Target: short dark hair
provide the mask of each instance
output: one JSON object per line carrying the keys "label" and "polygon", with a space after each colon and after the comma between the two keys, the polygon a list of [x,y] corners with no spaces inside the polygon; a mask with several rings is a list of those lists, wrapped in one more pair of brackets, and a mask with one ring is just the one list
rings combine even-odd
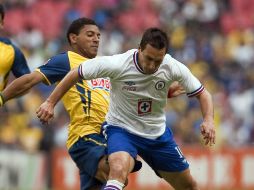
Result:
{"label": "short dark hair", "polygon": [[157,28],[153,27],[155,28],[150,28],[145,31],[142,38],[140,45],[141,50],[144,50],[147,44],[149,44],[153,47],[159,49],[161,49],[166,48],[166,52],[168,52],[169,46],[169,40],[167,34],[163,31],[161,29]]}
{"label": "short dark hair", "polygon": [[0,12],[2,19],[3,20],[4,20],[5,12],[4,6],[1,4],[0,5]]}
{"label": "short dark hair", "polygon": [[73,21],[70,25],[67,31],[67,38],[70,45],[71,43],[69,36],[72,33],[78,35],[81,29],[86,25],[94,25],[98,26],[97,25],[94,20],[84,17],[80,18],[79,18]]}

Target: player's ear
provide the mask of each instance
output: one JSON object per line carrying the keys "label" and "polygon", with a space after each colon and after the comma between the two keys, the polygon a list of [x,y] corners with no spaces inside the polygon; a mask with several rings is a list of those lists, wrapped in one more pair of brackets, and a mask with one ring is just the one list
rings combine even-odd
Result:
{"label": "player's ear", "polygon": [[70,32],[69,37],[71,44],[76,44],[77,40],[77,35],[73,33],[71,33]]}

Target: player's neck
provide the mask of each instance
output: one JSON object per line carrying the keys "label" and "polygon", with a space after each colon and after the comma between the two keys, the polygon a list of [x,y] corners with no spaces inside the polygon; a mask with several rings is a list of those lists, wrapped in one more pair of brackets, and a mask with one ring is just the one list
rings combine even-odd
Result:
{"label": "player's neck", "polygon": [[70,51],[71,51],[77,54],[86,58],[91,59],[91,56],[87,54],[87,53],[76,48],[71,47]]}

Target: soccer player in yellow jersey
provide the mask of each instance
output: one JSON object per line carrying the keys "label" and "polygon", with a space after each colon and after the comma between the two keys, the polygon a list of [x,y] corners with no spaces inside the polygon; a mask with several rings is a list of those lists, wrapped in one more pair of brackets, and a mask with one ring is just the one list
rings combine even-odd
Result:
{"label": "soccer player in yellow jersey", "polygon": [[[106,142],[102,135],[100,135],[100,127],[104,120],[106,112],[108,111],[109,98],[109,90],[110,84],[108,79],[101,78],[94,80],[87,81],[85,80],[81,80],[69,90],[67,94],[62,99],[65,107],[70,117],[70,122],[68,130],[67,148],[72,158],[80,170],[80,174],[81,188],[82,190],[99,188],[107,178],[109,168],[104,156],[105,154]],[[43,65],[30,74],[25,75],[15,80],[3,91],[1,96],[5,102],[22,94],[40,82],[50,85],[58,82],[72,69],[76,67],[82,62],[88,59],[94,58],[97,54],[98,46],[99,46],[100,34],[99,28],[93,20],[86,18],[80,18],[72,22],[67,32],[67,38],[71,48],[70,51],[65,52],[52,57]]]}
{"label": "soccer player in yellow jersey", "polygon": [[[4,37],[0,37],[0,91],[2,91],[5,87],[8,81],[8,77],[11,70],[14,75],[17,78],[25,74],[30,73],[30,71],[27,65],[26,60],[23,54],[9,39]],[[4,8],[2,4],[0,4],[0,29],[4,28],[3,27],[5,14]],[[0,106],[4,104],[1,94],[0,95]]]}

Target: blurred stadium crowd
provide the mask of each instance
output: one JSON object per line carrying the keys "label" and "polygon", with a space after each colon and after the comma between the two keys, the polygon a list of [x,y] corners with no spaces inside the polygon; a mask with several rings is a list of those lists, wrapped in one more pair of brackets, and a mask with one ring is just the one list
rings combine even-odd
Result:
{"label": "blurred stadium crowd", "polygon": [[[188,66],[213,95],[215,106],[215,116],[217,131],[217,146],[236,146],[249,145],[254,143],[254,18],[254,0],[124,0],[11,0],[1,1],[7,9],[4,33],[2,35],[9,36],[25,53],[30,69],[33,70],[42,64],[51,56],[67,49],[67,42],[65,33],[67,27],[73,19],[84,16],[93,18],[101,29],[101,39],[99,55],[109,55],[123,52],[128,49],[138,47],[142,32],[149,26],[159,26],[168,32],[170,39],[171,47],[169,53],[174,57]],[[0,146],[23,149],[32,152],[42,150],[48,150],[56,146],[65,147],[65,141],[67,134],[68,117],[62,105],[57,106],[56,117],[51,125],[45,127],[41,125],[35,116],[35,112],[38,107],[51,91],[53,87],[48,87],[44,85],[38,85],[25,96],[7,103],[4,109],[0,109]],[[196,100],[190,99],[183,95],[170,100],[166,109],[168,127],[171,127],[179,144],[187,145],[201,143],[199,128],[201,116]]]}

